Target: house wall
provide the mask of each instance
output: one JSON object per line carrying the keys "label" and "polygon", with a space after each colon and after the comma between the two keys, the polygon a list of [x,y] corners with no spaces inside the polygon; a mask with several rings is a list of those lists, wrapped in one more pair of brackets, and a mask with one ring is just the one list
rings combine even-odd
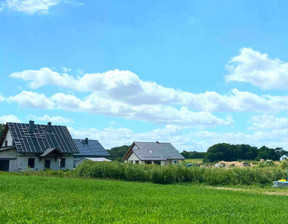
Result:
{"label": "house wall", "polygon": [[[56,162],[54,158],[41,158],[41,161],[38,157],[32,156],[18,156],[17,159],[11,160],[10,159],[9,167],[9,171],[14,172],[19,171],[23,171],[28,169],[31,170],[35,171],[40,170],[44,170],[44,164],[46,159],[49,159],[50,161],[50,169],[55,170],[60,170],[60,162],[59,158],[56,159]],[[64,169],[69,169],[69,170],[73,169],[74,163],[73,155],[68,157],[65,157],[66,161],[65,162],[65,167],[61,169],[66,170]],[[35,167],[33,168],[28,168],[28,159],[30,158],[34,158],[35,160]],[[1,154],[0,156],[2,157],[3,158]],[[11,157],[6,157],[9,158]]]}
{"label": "house wall", "polygon": [[8,141],[8,145],[6,146],[12,146],[13,144],[11,143],[13,143],[12,139],[13,141],[10,130],[8,130],[2,145],[1,147],[6,147],[5,144],[6,141]]}
{"label": "house wall", "polygon": [[128,159],[128,161],[139,161],[139,159],[136,155],[135,153],[132,153]]}

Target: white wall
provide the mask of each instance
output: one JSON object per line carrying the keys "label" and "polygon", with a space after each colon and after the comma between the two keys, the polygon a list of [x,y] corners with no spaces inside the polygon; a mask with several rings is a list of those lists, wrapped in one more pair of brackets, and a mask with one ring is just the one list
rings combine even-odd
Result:
{"label": "white wall", "polygon": [[8,141],[8,145],[6,146],[12,146],[13,145],[12,142],[13,144],[11,133],[9,129],[6,135],[3,143],[1,147],[5,147],[5,142]]}
{"label": "white wall", "polygon": [[[60,159],[58,158],[57,157],[56,162],[54,158],[41,158],[41,161],[38,157],[32,156],[30,157],[18,157],[18,158],[14,160],[10,160],[9,169],[9,171],[15,172],[16,171],[21,171],[27,170],[27,169],[36,171],[39,170],[44,170],[44,168],[45,160],[48,159],[50,160],[50,169],[54,170],[58,170],[62,169],[64,170],[69,169],[69,170],[73,169],[74,161],[73,156],[65,157],[65,167],[61,168],[60,167]],[[30,158],[34,158],[35,160],[35,164],[34,168],[28,168],[28,159]]]}
{"label": "white wall", "polygon": [[128,159],[128,161],[139,161],[139,159],[134,152],[133,152]]}

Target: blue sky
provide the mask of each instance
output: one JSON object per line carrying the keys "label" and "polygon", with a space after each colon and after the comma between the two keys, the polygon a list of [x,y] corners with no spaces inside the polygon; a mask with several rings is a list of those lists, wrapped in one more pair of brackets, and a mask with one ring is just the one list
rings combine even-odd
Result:
{"label": "blue sky", "polygon": [[139,141],[157,141],[171,142],[179,151],[186,150],[206,151],[212,144],[223,142],[287,148],[288,144],[285,140],[288,133],[288,95],[288,34],[286,30],[288,19],[288,1],[235,1],[222,0],[208,1],[168,1],[127,1],[41,0],[0,0],[0,122],[14,121],[44,123],[51,121],[55,124],[67,125],[74,137],[81,138],[87,137],[97,139],[107,148]]}

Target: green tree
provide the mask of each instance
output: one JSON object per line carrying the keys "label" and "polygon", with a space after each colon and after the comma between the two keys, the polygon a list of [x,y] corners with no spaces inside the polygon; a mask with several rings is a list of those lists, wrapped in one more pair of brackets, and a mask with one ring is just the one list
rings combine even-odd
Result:
{"label": "green tree", "polygon": [[0,122],[0,138],[2,135],[4,130],[5,124],[1,124]]}
{"label": "green tree", "polygon": [[114,161],[121,161],[123,157],[128,150],[130,146],[124,145],[122,146],[112,148],[109,150],[107,150],[110,155],[108,158]]}
{"label": "green tree", "polygon": [[184,150],[181,154],[183,155],[185,159],[190,159],[199,158],[203,158],[205,154],[205,152],[203,152],[191,151],[191,152]]}

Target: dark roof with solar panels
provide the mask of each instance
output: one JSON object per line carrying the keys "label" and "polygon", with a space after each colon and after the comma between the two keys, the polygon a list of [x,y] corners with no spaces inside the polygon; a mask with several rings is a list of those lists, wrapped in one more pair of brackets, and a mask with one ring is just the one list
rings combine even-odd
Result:
{"label": "dark roof with solar panels", "polygon": [[95,140],[91,140],[87,138],[83,139],[74,139],[74,142],[80,153],[74,154],[74,157],[103,157],[110,156],[110,155],[99,142],[100,141]]}
{"label": "dark roof with solar panels", "polygon": [[1,146],[7,133],[9,129],[13,140],[15,148],[16,148],[18,153],[37,153],[42,154],[45,150],[50,149],[55,149],[59,150],[62,154],[73,154],[78,152],[78,150],[74,143],[69,131],[66,126],[53,125],[49,121],[47,125],[38,124],[34,124],[34,121],[30,121],[28,124],[24,123],[14,123],[8,122],[5,127],[4,132],[0,141]]}

